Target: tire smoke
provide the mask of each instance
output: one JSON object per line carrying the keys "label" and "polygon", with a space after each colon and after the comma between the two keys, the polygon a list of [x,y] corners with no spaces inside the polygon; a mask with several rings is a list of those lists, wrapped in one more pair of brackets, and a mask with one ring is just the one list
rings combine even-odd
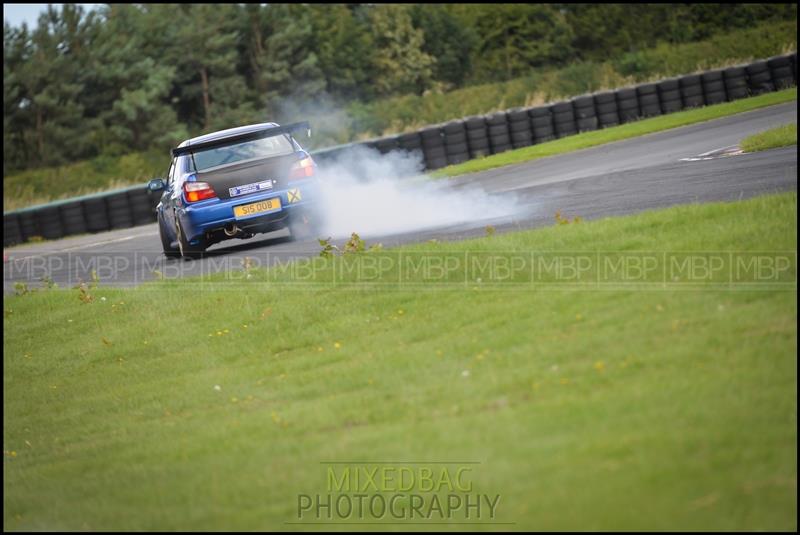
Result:
{"label": "tire smoke", "polygon": [[490,196],[481,189],[456,188],[446,179],[433,179],[424,175],[421,155],[417,153],[395,152],[381,155],[377,150],[357,146],[332,161],[318,162],[320,179],[320,201],[317,205],[322,212],[322,230],[325,235],[335,238],[345,237],[355,232],[361,235],[376,236],[398,234],[456,225],[464,228],[485,225],[491,222],[509,218],[519,211],[514,197]]}

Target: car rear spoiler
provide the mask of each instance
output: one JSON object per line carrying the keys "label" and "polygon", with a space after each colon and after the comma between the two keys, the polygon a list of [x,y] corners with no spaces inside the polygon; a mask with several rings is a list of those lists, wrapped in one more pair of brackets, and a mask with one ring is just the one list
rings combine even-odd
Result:
{"label": "car rear spoiler", "polygon": [[303,121],[282,126],[268,127],[258,130],[208,141],[175,148],[171,152],[174,157],[219,147],[228,146],[244,142],[287,134],[291,135],[292,131],[303,130],[307,130],[309,137],[311,132],[310,125],[307,121]]}

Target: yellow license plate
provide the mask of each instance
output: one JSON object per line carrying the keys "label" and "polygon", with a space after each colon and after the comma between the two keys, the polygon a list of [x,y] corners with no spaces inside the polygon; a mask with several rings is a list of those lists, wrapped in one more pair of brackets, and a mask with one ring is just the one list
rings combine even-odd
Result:
{"label": "yellow license plate", "polygon": [[279,197],[269,199],[249,204],[234,207],[234,215],[238,218],[247,217],[258,214],[276,211],[281,209],[281,201]]}

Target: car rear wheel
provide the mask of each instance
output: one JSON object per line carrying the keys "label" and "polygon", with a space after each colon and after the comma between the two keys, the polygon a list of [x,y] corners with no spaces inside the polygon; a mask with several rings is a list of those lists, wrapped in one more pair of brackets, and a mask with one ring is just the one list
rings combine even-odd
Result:
{"label": "car rear wheel", "polygon": [[183,258],[199,258],[205,251],[206,247],[205,243],[201,241],[200,243],[194,245],[188,242],[182,229],[180,222],[177,222],[176,226],[178,234],[178,239],[180,254]]}
{"label": "car rear wheel", "polygon": [[161,217],[159,217],[158,220],[159,233],[163,249],[164,255],[168,258],[176,258],[180,256],[180,250],[172,246],[172,242],[169,238],[168,234],[165,229]]}
{"label": "car rear wheel", "polygon": [[319,237],[320,229],[318,219],[307,214],[302,214],[290,220],[288,227],[293,241],[302,241],[310,239],[315,239]]}

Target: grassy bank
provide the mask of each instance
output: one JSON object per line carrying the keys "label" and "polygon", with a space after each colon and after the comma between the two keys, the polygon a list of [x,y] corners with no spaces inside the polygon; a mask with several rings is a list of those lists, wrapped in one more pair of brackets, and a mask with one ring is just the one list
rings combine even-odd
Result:
{"label": "grassy bank", "polygon": [[[411,271],[405,287],[352,289],[328,285],[291,287],[262,283],[286,277],[273,271],[254,270],[243,288],[222,281],[201,286],[178,280],[131,289],[90,288],[91,302],[82,304],[77,290],[47,290],[4,298],[4,529],[293,529],[299,493],[326,494],[326,461],[474,461],[470,478],[477,492],[502,495],[494,521],[516,523],[506,529],[796,529],[797,393],[796,286],[739,291],[734,287],[700,285],[695,289],[558,287],[547,283],[505,291],[471,278],[451,289],[413,286],[424,281]],[[566,224],[460,242],[418,244],[399,251],[445,258],[471,252],[797,251],[797,196],[793,193],[740,202],[677,207],[628,217]],[[349,256],[320,264],[322,280]],[[796,281],[796,260],[785,279]],[[358,524],[325,528],[359,529]],[[399,522],[394,529],[419,527]]]}
{"label": "grassy bank", "polygon": [[366,130],[364,138],[383,133],[394,133],[414,130],[422,126],[469,115],[480,114],[521,106],[535,105],[604,89],[612,89],[632,84],[738,64],[796,50],[797,30],[796,22],[765,25],[716,36],[704,41],[679,45],[662,44],[654,48],[630,53],[602,62],[589,62],[575,63],[560,69],[545,69],[532,72],[530,76],[504,82],[478,85],[437,94],[432,92],[423,96],[411,95],[378,101],[365,105],[354,104],[348,108],[348,115],[355,120],[355,132]]}
{"label": "grassy bank", "polygon": [[740,142],[740,147],[746,152],[753,152],[765,150],[797,144],[797,123],[785,125],[749,136]]}
{"label": "grassy bank", "polygon": [[[790,51],[796,49],[796,22],[768,24],[745,30],[738,30],[703,41],[680,45],[665,45],[624,55],[602,63],[582,62],[561,68],[532,71],[530,76],[503,82],[484,84],[448,91],[431,91],[422,96],[411,95],[364,103],[354,102],[341,109],[316,109],[309,118],[315,127],[315,135],[307,144],[309,148],[328,146],[416,129],[423,126],[469,115],[486,113],[518,106],[539,104],[605,88],[615,88],[633,83],[741,63]],[[118,157],[103,157],[52,168],[34,169],[4,176],[4,211],[57,199],[139,183],[164,174],[168,165],[168,146],[146,153],[136,153]]]}
{"label": "grassy bank", "polygon": [[785,90],[734,101],[642,120],[618,126],[579,134],[483,158],[470,160],[462,164],[445,167],[431,174],[436,177],[456,176],[569,152],[652,133],[697,123],[781,103],[797,100],[797,88]]}

